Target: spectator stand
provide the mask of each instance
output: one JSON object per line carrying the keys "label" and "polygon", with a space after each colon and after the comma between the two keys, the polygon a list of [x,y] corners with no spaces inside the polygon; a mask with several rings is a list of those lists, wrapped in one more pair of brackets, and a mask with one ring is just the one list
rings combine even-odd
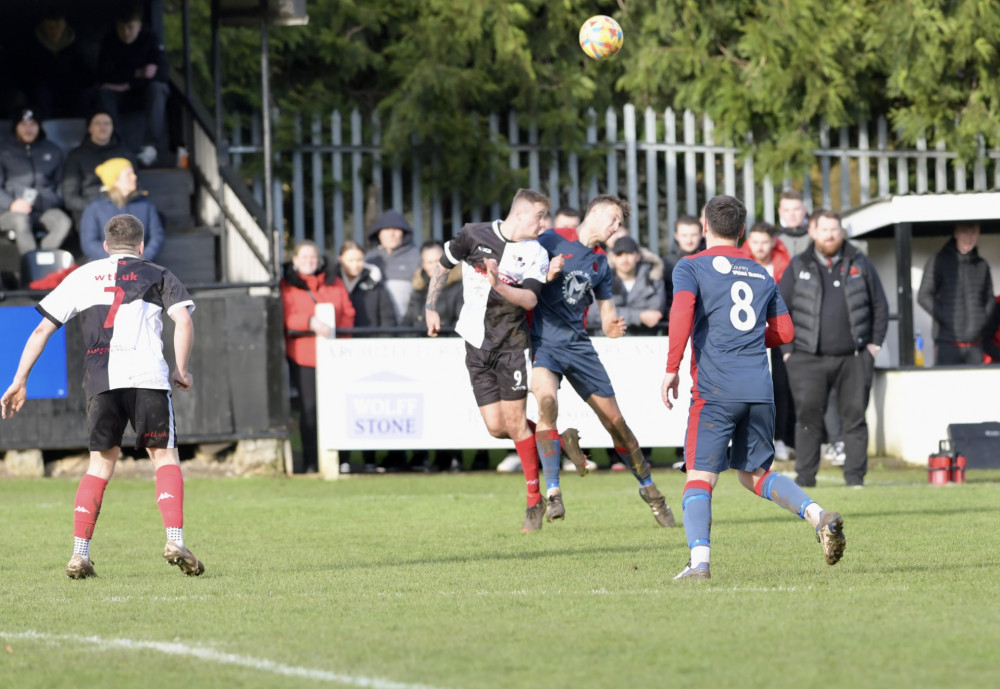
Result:
{"label": "spectator stand", "polygon": [[[175,402],[181,444],[244,444],[243,456],[276,457],[279,468],[287,453],[289,407],[277,271],[283,257],[265,213],[238,175],[228,169],[228,154],[216,148],[216,124],[175,70],[171,77],[172,97],[178,107],[168,109],[171,152],[181,145],[190,153],[189,168],[174,167],[173,154],[158,161],[163,167],[138,169],[139,183],[162,215],[167,237],[158,261],[184,281],[198,306],[194,315],[197,344],[191,364],[198,381],[191,395],[178,395]],[[16,449],[76,449],[87,446],[85,402],[81,386],[83,346],[77,322],[71,321],[66,328],[64,397],[33,399],[17,417],[6,422],[0,438],[0,451]],[[0,263],[6,278],[0,290],[0,328],[19,349],[30,333],[5,329],[18,309],[27,309],[28,321],[37,317],[33,308],[45,292],[22,289],[7,279],[19,270],[20,259],[12,243],[0,237]],[[113,0],[97,0],[87,3],[70,3],[68,18],[80,38],[98,42],[110,25],[118,4]],[[13,0],[5,5],[5,21],[0,29],[0,44],[10,46],[9,36],[27,33],[36,23],[36,0]],[[56,123],[49,132],[49,119],[43,125],[60,146],[73,148],[84,136],[77,122]],[[151,27],[162,35],[163,1],[147,0],[144,7]],[[0,124],[0,137],[11,136],[8,122]],[[167,322],[165,339],[170,349],[172,324]],[[128,139],[127,121],[119,130]],[[0,65],[0,70],[12,68],[10,62]],[[53,266],[60,265],[61,258],[53,257]],[[0,367],[8,378],[14,373]]]}

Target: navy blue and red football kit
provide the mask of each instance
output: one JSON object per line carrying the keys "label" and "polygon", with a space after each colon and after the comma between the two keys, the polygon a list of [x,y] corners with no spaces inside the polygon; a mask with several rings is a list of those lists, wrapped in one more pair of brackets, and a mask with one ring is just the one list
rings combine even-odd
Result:
{"label": "navy blue and red football kit", "polygon": [[612,272],[604,252],[589,248],[580,242],[575,229],[560,228],[545,231],[538,240],[551,257],[561,255],[565,262],[559,277],[544,285],[532,315],[531,329],[532,365],[543,368],[567,379],[582,399],[587,400],[590,396],[613,397],[614,392],[607,374],[585,328],[587,310],[595,301],[612,299]]}
{"label": "navy blue and red football kit", "polygon": [[674,299],[671,309],[667,373],[677,373],[688,340],[692,340],[692,399],[685,441],[685,460],[687,468],[719,473],[727,468],[749,471],[769,467],[773,459],[773,436],[774,416],[773,389],[768,363],[767,348],[790,342],[794,331],[787,308],[774,281],[764,268],[743,256],[736,247],[718,246],[680,260],[673,271]]}

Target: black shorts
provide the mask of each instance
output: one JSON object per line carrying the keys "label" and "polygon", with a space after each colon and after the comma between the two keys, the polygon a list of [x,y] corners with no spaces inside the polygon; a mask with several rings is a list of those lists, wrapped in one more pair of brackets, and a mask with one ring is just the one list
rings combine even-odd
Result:
{"label": "black shorts", "polygon": [[130,423],[136,434],[135,448],[176,448],[176,428],[171,396],[168,390],[132,388],[123,388],[103,392],[89,399],[87,403],[88,424],[90,432],[90,451],[102,451],[121,446],[126,424]]}
{"label": "black shorts", "polygon": [[526,399],[528,391],[528,350],[503,350],[489,351],[480,349],[466,343],[466,364],[477,405],[481,407],[501,400],[514,401]]}

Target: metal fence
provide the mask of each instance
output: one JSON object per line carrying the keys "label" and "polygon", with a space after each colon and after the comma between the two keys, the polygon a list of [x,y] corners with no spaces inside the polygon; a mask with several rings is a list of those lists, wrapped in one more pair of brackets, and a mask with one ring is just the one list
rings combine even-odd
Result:
{"label": "metal fence", "polygon": [[[639,112],[630,104],[617,111],[609,108],[602,117],[591,110],[584,126],[587,154],[604,154],[602,166],[584,165],[579,153],[550,148],[539,143],[539,130],[534,124],[523,125],[516,113],[489,116],[490,135],[504,138],[509,148],[509,168],[527,172],[528,185],[549,195],[554,208],[565,205],[584,208],[588,198],[600,193],[622,194],[637,211],[630,217],[630,233],[655,252],[668,249],[674,223],[679,214],[697,215],[702,204],[717,193],[735,194],[748,205],[748,223],[760,218],[774,223],[777,196],[796,179],[810,210],[815,206],[844,210],[890,194],[979,191],[1000,186],[1000,151],[986,151],[981,142],[976,162],[964,164],[940,142],[931,149],[924,138],[913,148],[903,148],[893,139],[885,117],[850,128],[820,127],[820,146],[809,169],[794,175],[786,168],[783,180],[755,176],[753,156],[715,140],[713,121],[690,111]],[[276,157],[290,161],[291,178],[275,180],[274,224],[293,241],[312,239],[324,250],[339,247],[346,238],[364,244],[366,225],[376,213],[392,207],[410,217],[418,243],[427,238],[448,239],[466,222],[501,217],[501,203],[470,208],[453,189],[425,188],[421,180],[421,160],[390,164],[381,149],[381,128],[377,117],[366,117],[355,109],[345,117],[336,110],[327,119],[291,117],[296,134],[294,146],[276,152]],[[230,130],[230,151],[235,169],[245,168],[255,196],[263,200],[263,181],[251,172],[251,158],[262,153],[259,114],[246,119]]]}

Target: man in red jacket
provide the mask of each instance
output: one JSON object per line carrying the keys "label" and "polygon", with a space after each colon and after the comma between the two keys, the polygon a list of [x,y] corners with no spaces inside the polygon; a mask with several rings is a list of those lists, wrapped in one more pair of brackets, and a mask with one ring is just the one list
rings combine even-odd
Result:
{"label": "man in red jacket", "polygon": [[767,270],[776,282],[780,280],[790,261],[790,255],[784,243],[777,237],[774,226],[764,221],[759,221],[752,226],[741,248],[743,255],[752,259]]}

